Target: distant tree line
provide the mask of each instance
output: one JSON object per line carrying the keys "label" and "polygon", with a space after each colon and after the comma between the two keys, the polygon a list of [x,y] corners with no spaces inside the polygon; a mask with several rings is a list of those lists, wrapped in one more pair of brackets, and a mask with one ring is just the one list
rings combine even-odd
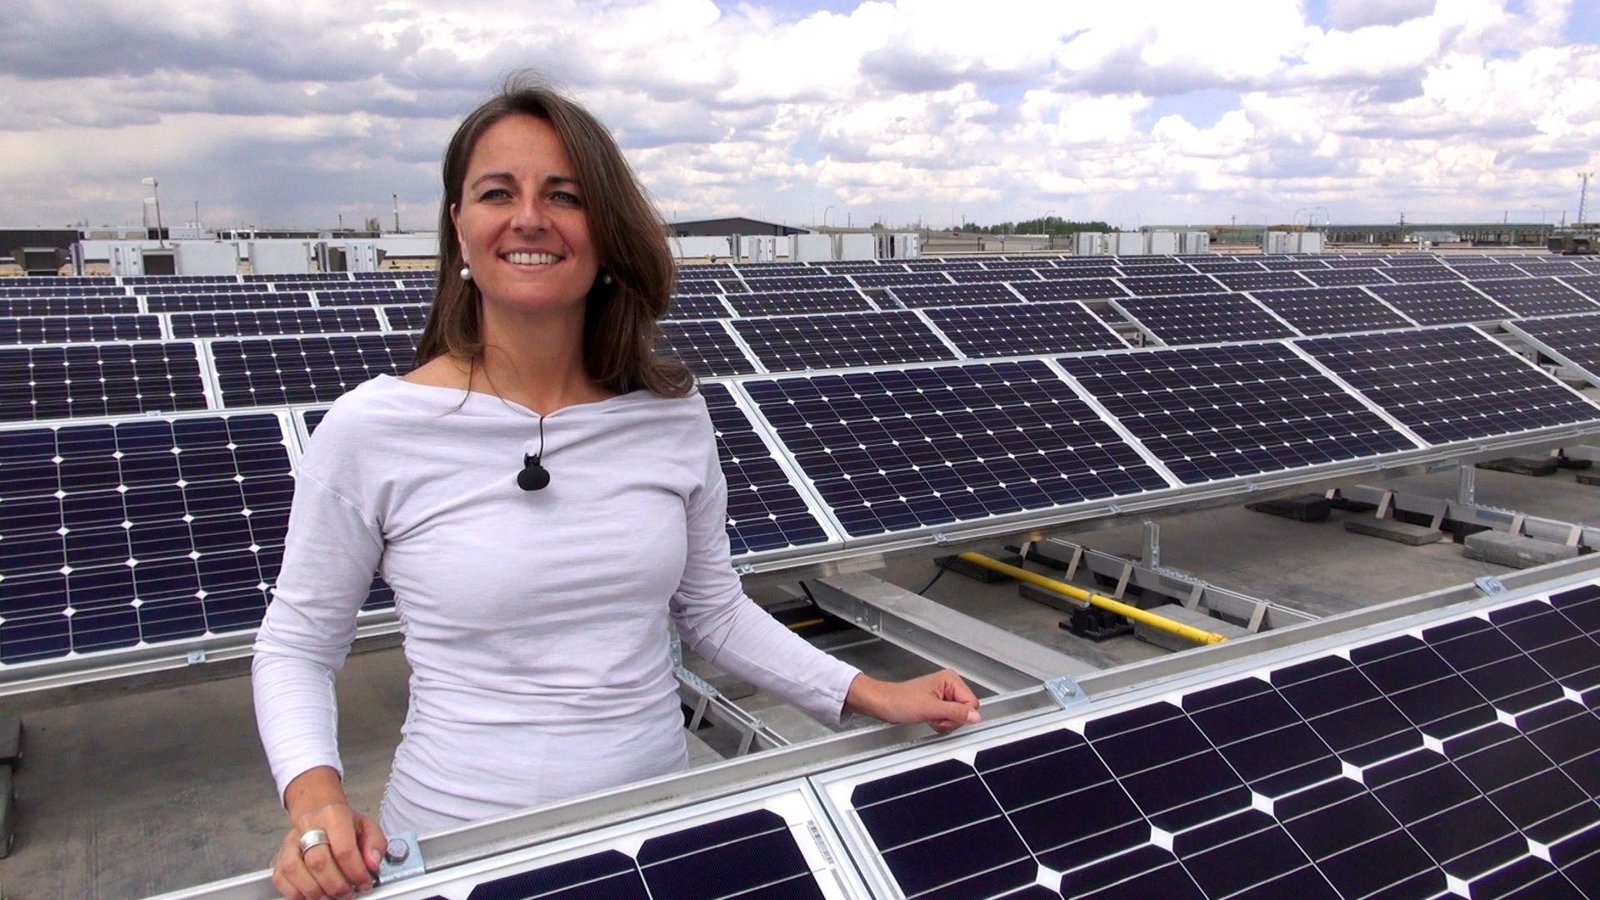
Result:
{"label": "distant tree line", "polygon": [[1099,220],[1089,221],[1069,220],[1054,216],[1046,216],[1018,222],[1006,222],[989,225],[980,225],[973,223],[964,223],[961,230],[965,232],[988,234],[1032,234],[1065,235],[1081,232],[1110,232],[1115,230],[1108,223]]}

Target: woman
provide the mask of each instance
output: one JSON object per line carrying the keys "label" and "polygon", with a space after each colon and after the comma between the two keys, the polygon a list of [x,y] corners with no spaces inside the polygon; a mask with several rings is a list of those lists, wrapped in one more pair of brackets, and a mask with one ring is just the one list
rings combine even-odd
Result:
{"label": "woman", "polygon": [[[674,269],[663,230],[611,137],[588,112],[546,88],[515,80],[461,123],[444,156],[440,275],[433,311],[418,348],[418,367],[402,378],[378,377],[341,397],[321,423],[300,466],[281,573],[256,645],[254,682],[260,732],[290,821],[274,870],[274,883],[288,897],[344,896],[370,887],[389,831],[425,832],[685,768],[686,754],[669,646],[671,621],[689,647],[720,667],[776,692],[827,722],[853,710],[893,722],[927,722],[942,732],[978,720],[976,698],[949,670],[899,684],[873,680],[795,637],[746,598],[730,565],[725,525],[726,489],[706,408],[685,368],[651,354],[656,319],[666,311]],[[341,786],[332,682],[354,635],[355,617],[375,569],[393,586],[411,674],[409,713],[377,822],[350,808]]]}

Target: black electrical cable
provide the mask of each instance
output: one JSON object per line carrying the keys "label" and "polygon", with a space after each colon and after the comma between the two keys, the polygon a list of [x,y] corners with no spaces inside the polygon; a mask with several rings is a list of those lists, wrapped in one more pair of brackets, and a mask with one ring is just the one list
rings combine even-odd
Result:
{"label": "black electrical cable", "polygon": [[931,580],[920,590],[916,593],[925,595],[948,569],[951,561],[956,558],[953,555],[945,558],[939,563],[939,568]]}

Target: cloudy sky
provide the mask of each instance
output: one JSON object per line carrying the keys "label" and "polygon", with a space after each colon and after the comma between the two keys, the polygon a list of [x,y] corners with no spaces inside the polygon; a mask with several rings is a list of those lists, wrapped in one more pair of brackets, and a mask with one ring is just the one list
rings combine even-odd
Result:
{"label": "cloudy sky", "polygon": [[511,70],[534,66],[575,94],[610,126],[668,220],[739,214],[791,224],[991,222],[1050,214],[1122,225],[1300,221],[1371,222],[1573,218],[1581,171],[1600,170],[1600,3],[1593,0],[1139,0],[458,0],[7,0],[0,52],[0,226],[140,223],[147,175],[157,177],[167,225],[200,215],[209,226],[352,225],[372,215],[392,224],[391,195],[398,195],[403,227],[429,229],[438,211],[438,159],[455,122]]}

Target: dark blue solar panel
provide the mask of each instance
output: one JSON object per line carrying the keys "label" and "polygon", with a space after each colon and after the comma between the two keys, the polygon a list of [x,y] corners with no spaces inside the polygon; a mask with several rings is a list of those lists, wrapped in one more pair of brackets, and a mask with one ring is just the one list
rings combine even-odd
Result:
{"label": "dark blue solar panel", "polygon": [[363,307],[317,309],[257,310],[224,312],[174,313],[170,318],[174,336],[179,338],[200,337],[222,337],[379,331],[382,325],[375,309]]}
{"label": "dark blue solar panel", "polygon": [[65,286],[53,284],[45,285],[32,284],[26,285],[19,285],[11,283],[22,279],[6,278],[0,280],[0,299],[49,298],[69,298],[86,299],[129,296],[127,290],[114,284],[95,286]]}
{"label": "dark blue solar panel", "polygon": [[1600,314],[1538,319],[1522,319],[1509,324],[1510,329],[1524,333],[1542,350],[1557,358],[1586,372],[1592,384],[1600,385]]}
{"label": "dark blue solar panel", "polygon": [[1252,292],[1252,296],[1303,333],[1308,335],[1329,334],[1410,327],[1415,324],[1359,287],[1335,287],[1279,291]]}
{"label": "dark blue solar panel", "polygon": [[81,316],[14,317],[0,318],[0,343],[15,344],[27,344],[143,340],[159,340],[162,336],[160,318],[149,315],[85,315]]}
{"label": "dark blue solar panel", "polygon": [[1168,487],[1165,481],[1042,362],[956,366],[745,382],[744,387],[849,534],[868,536],[1133,495]]}
{"label": "dark blue solar panel", "polygon": [[726,376],[755,373],[756,368],[730,332],[717,320],[684,320],[661,323],[656,349],[659,353],[679,359],[697,375],[703,377]]}
{"label": "dark blue solar panel", "polygon": [[208,407],[196,344],[187,342],[140,342],[123,344],[89,344],[48,347],[0,349],[0,420],[10,421],[93,416],[110,416],[167,411],[204,409]]}
{"label": "dark blue solar panel", "polygon": [[1012,287],[1030,301],[1114,299],[1129,296],[1127,292],[1111,278],[1085,278],[1076,277],[1066,280],[1049,280],[1036,283],[1032,282],[1015,283]]}
{"label": "dark blue solar panel", "polygon": [[99,314],[135,314],[140,312],[138,298],[123,294],[88,297],[51,296],[37,297],[0,297],[0,315],[11,316],[53,316]]}
{"label": "dark blue solar panel", "polygon": [[376,334],[303,338],[289,337],[239,340],[217,339],[209,343],[224,406],[231,407],[328,402],[365,381],[382,374],[400,375],[413,368],[415,335],[403,333]]}
{"label": "dark blue solar panel", "polygon": [[740,316],[765,316],[836,312],[869,311],[876,308],[855,288],[843,290],[767,291],[765,281],[758,283],[758,289],[750,293],[727,296],[727,301]]}
{"label": "dark blue solar panel", "polygon": [[1192,274],[1188,275],[1172,275],[1128,276],[1118,279],[1122,286],[1135,297],[1212,293],[1225,293],[1227,289],[1207,275]]}
{"label": "dark blue solar panel", "polygon": [[733,325],[765,368],[772,372],[801,371],[952,359],[957,358],[924,321],[908,310],[768,318],[735,319]]}
{"label": "dark blue solar panel", "polygon": [[1465,327],[1445,328],[1298,340],[1296,344],[1432,445],[1525,432],[1541,428],[1600,420],[1600,409],[1480,333]]}
{"label": "dark blue solar panel", "polygon": [[1022,303],[1022,298],[1003,284],[968,284],[957,285],[928,285],[891,287],[889,291],[894,300],[906,308],[933,307],[947,305],[1002,304]]}
{"label": "dark blue solar panel", "polygon": [[855,290],[848,278],[842,275],[827,275],[813,269],[814,274],[798,275],[779,275],[757,278],[750,278],[746,283],[752,291],[765,292],[781,291],[788,292]]}
{"label": "dark blue solar panel", "polygon": [[938,272],[859,272],[851,273],[851,279],[861,288],[877,288],[899,286],[930,285],[949,285],[953,283],[942,273]]}
{"label": "dark blue solar panel", "polygon": [[822,543],[828,540],[827,534],[765,444],[756,433],[748,417],[736,404],[728,389],[721,384],[707,383],[700,388],[706,400],[717,436],[720,463],[728,483],[728,532],[733,557]]}
{"label": "dark blue solar panel", "polygon": [[235,280],[223,281],[187,279],[168,281],[146,281],[130,282],[134,293],[139,296],[148,296],[178,294],[230,294],[261,293],[264,286],[258,283],[244,284]]}
{"label": "dark blue solar panel", "polygon": [[1568,286],[1551,278],[1521,278],[1497,280],[1477,283],[1473,286],[1520,317],[1548,316],[1570,313],[1591,313],[1600,311],[1599,306]]}
{"label": "dark blue solar panel", "polygon": [[266,309],[310,308],[312,304],[310,293],[289,291],[228,294],[169,294],[149,296],[143,298],[147,308],[151,313],[166,313]]}
{"label": "dark blue solar panel", "polygon": [[1201,294],[1197,295],[1125,298],[1114,302],[1165,344],[1175,345],[1277,338],[1291,336],[1294,332],[1265,309],[1243,294]]}
{"label": "dark blue solar panel", "polygon": [[1040,280],[1041,276],[1035,270],[1018,268],[1001,270],[975,269],[945,270],[945,274],[956,284],[986,284]]}
{"label": "dark blue solar panel", "polygon": [[244,282],[257,282],[278,285],[318,285],[336,287],[340,285],[349,286],[353,282],[349,272],[326,272],[320,273],[286,274],[246,274],[241,277]]}
{"label": "dark blue solar panel", "polygon": [[1566,260],[1553,260],[1542,259],[1515,262],[1515,266],[1528,276],[1537,277],[1547,277],[1585,274],[1585,270],[1574,263]]}
{"label": "dark blue solar panel", "polygon": [[467,896],[468,900],[645,900],[665,898],[688,900],[822,900],[825,896],[784,818],[769,810],[755,810],[646,839],[632,855],[616,849],[605,850],[477,884]]}
{"label": "dark blue solar panel", "polygon": [[968,357],[978,358],[1060,353],[1125,348],[1126,343],[1080,303],[1056,302],[967,307],[930,308],[926,314],[939,330]]}
{"label": "dark blue solar panel", "polygon": [[1011,736],[967,743],[963,758],[937,758],[887,776],[863,775],[839,785],[890,878],[905,897],[997,897],[1037,885],[1060,897],[1312,898],[1592,897],[1600,886],[1600,726],[1593,697],[1600,673],[1600,586],[1590,585],[1428,627],[1418,635],[1391,636],[1159,699],[1111,706]]}
{"label": "dark blue solar panel", "polygon": [[1383,270],[1383,274],[1393,281],[1401,283],[1428,282],[1439,282],[1465,279],[1462,275],[1440,264],[1428,265],[1394,265]]}
{"label": "dark blue solar panel", "polygon": [[419,331],[425,328],[431,309],[431,305],[401,305],[383,307],[384,317],[388,325],[388,330],[397,331]]}
{"label": "dark blue solar panel", "polygon": [[1600,302],[1600,273],[1580,276],[1564,276],[1561,281],[1584,295],[1590,300]]}
{"label": "dark blue solar panel", "polygon": [[1324,287],[1356,285],[1386,285],[1394,283],[1376,268],[1358,267],[1321,270],[1304,270],[1300,272],[1315,285]]}
{"label": "dark blue solar panel", "polygon": [[1231,291],[1253,291],[1273,289],[1308,288],[1314,286],[1308,279],[1293,271],[1270,272],[1257,269],[1253,271],[1244,271],[1213,273],[1215,278]]}
{"label": "dark blue solar panel", "polygon": [[729,318],[733,315],[720,295],[701,295],[675,294],[670,300],[664,319],[690,319]]}
{"label": "dark blue solar panel", "polygon": [[1062,365],[1184,483],[1193,484],[1359,459],[1416,448],[1412,442],[1303,359],[1281,344],[1253,344],[1223,347],[1164,350],[1062,359]]}
{"label": "dark blue solar panel", "polygon": [[316,291],[316,302],[321,307],[340,306],[373,306],[402,304],[433,303],[434,293],[432,286],[414,286],[403,288],[389,288],[329,289],[318,287]]}
{"label": "dark blue solar panel", "polygon": [[1470,262],[1464,261],[1460,262],[1450,261],[1447,265],[1469,281],[1476,282],[1484,280],[1525,277],[1526,273],[1512,265],[1503,263]]}
{"label": "dark blue solar panel", "polygon": [[1467,283],[1456,281],[1435,283],[1413,283],[1370,286],[1366,289],[1422,325],[1452,324],[1469,322],[1503,320],[1511,315],[1504,307],[1486,298]]}

